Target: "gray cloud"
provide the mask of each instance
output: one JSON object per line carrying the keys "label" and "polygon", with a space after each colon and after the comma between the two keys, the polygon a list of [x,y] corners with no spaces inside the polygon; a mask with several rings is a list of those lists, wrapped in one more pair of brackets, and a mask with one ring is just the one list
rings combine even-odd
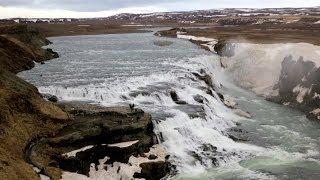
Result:
{"label": "gray cloud", "polygon": [[164,3],[175,2],[180,2],[183,0],[178,0],[174,1],[170,0],[161,0],[163,1],[155,0],[0,0],[0,5],[2,6],[6,6],[23,7],[39,9],[43,8],[54,9],[61,9],[77,11],[95,11],[110,10],[122,8],[133,7],[146,6]]}
{"label": "gray cloud", "polygon": [[320,4],[319,0],[298,0],[296,1],[288,0],[226,0],[0,0],[0,6],[15,7],[31,8],[36,9],[61,9],[75,11],[84,11],[88,12],[108,10],[114,10],[122,8],[148,6],[155,6],[163,8],[171,11],[176,10],[204,9],[212,8],[231,7],[268,7],[305,6],[319,6]]}

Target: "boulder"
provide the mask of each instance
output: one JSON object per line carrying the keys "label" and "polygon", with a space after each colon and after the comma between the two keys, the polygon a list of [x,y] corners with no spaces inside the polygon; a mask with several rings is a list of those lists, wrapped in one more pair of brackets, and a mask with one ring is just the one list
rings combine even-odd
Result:
{"label": "boulder", "polygon": [[141,169],[142,167],[141,173],[136,173],[134,174],[134,178],[143,178],[147,180],[159,180],[165,177],[170,171],[170,164],[169,162],[161,161],[157,161],[155,162],[149,162],[140,164]]}
{"label": "boulder", "polygon": [[170,95],[173,101],[177,104],[183,105],[188,103],[187,102],[180,100],[180,99],[176,92],[172,90],[171,92],[170,90]]}
{"label": "boulder", "polygon": [[193,98],[195,101],[202,104],[204,101],[204,97],[200,95],[195,95]]}
{"label": "boulder", "polygon": [[48,94],[42,94],[42,97],[47,100],[51,102],[58,102],[58,97],[54,95]]}
{"label": "boulder", "polygon": [[224,96],[223,100],[224,99],[223,103],[229,108],[233,109],[236,108],[237,103],[231,98],[227,96]]}
{"label": "boulder", "polygon": [[149,155],[148,159],[150,160],[154,160],[158,158],[156,155],[152,154],[150,155]]}
{"label": "boulder", "polygon": [[235,141],[248,141],[248,132],[240,127],[231,127],[233,128],[229,128],[227,131],[227,133],[228,137]]}
{"label": "boulder", "polygon": [[51,49],[52,48],[48,48],[44,50],[44,59],[42,60],[48,60],[52,59],[59,58],[59,54]]}
{"label": "boulder", "polygon": [[192,74],[198,78],[200,80],[204,81],[209,87],[214,88],[213,82],[211,76],[205,73],[205,70],[204,73],[200,73],[205,75],[201,75],[195,72],[193,73]]}
{"label": "boulder", "polygon": [[248,119],[252,118],[252,115],[248,112],[244,111],[240,109],[234,109],[233,112],[234,113],[239,116],[241,117],[250,118]]}

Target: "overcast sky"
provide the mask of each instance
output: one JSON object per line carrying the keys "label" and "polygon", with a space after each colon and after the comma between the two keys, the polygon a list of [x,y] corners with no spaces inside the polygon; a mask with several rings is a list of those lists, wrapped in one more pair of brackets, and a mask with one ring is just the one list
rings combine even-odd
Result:
{"label": "overcast sky", "polygon": [[252,8],[275,7],[305,7],[320,6],[320,0],[0,0],[0,18],[21,17],[99,17],[103,17],[121,13],[146,13],[153,12],[176,11],[209,9],[222,8],[246,8],[244,7]]}

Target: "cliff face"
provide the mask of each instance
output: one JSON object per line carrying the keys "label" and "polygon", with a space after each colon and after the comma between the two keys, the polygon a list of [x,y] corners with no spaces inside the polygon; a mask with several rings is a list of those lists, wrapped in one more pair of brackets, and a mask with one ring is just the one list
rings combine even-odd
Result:
{"label": "cliff face", "polygon": [[49,58],[46,55],[46,50],[42,50],[40,47],[42,43],[36,45],[32,43],[27,43],[27,38],[33,42],[45,42],[42,37],[33,35],[28,31],[26,26],[16,27],[23,31],[12,33],[12,29],[1,30],[8,33],[0,35],[0,123],[0,179],[35,179],[39,177],[33,170],[31,166],[24,160],[24,149],[32,138],[41,134],[45,134],[51,131],[59,129],[63,122],[67,121],[68,115],[59,108],[49,102],[43,100],[36,87],[24,81],[16,76],[15,73],[32,68],[34,65],[34,61],[42,61]]}
{"label": "cliff face", "polygon": [[52,51],[52,49],[42,49],[41,46],[47,45],[51,42],[44,38],[37,30],[24,25],[14,26],[4,27],[0,29],[0,64],[2,68],[14,73],[17,73],[21,71],[30,69],[34,67],[34,62],[40,62],[58,57],[57,53]]}
{"label": "cliff face", "polygon": [[297,108],[301,110],[306,113],[309,118],[314,119],[320,120],[320,68],[316,66],[314,62],[310,61],[304,61],[301,56],[296,62],[291,55],[283,59],[281,66],[281,72],[278,84],[273,88],[279,92],[277,96],[272,96],[267,99],[273,101],[293,107]]}
{"label": "cliff face", "polygon": [[294,108],[305,112],[308,118],[319,120],[320,118],[320,87],[319,50],[319,46],[304,43],[294,44],[255,44],[243,43],[237,45],[236,51],[234,55],[228,58],[222,57],[221,59],[221,63],[231,75],[235,83],[240,86],[251,90],[257,94],[263,96],[268,100]]}

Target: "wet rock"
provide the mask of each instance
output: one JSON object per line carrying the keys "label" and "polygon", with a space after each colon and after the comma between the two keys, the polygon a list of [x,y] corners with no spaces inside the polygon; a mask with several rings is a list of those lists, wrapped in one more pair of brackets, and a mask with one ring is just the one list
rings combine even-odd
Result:
{"label": "wet rock", "polygon": [[191,118],[201,118],[205,119],[206,114],[205,114],[203,106],[199,105],[196,105],[188,104],[180,107],[178,107],[176,108],[183,112],[184,112]]}
{"label": "wet rock", "polygon": [[193,72],[195,73],[191,73],[198,78],[200,80],[204,81],[209,87],[214,88],[213,82],[211,76],[207,74],[203,75],[201,75],[197,73]]}
{"label": "wet rock", "polygon": [[144,91],[134,91],[130,93],[129,96],[134,97],[136,97],[140,95],[145,96],[150,96],[151,95],[150,92]]}
{"label": "wet rock", "polygon": [[[60,108],[69,113],[73,121],[44,139],[42,145],[36,142],[29,154],[30,159],[38,159],[42,157],[46,159],[38,162],[34,160],[34,164],[39,164],[45,171],[50,170],[49,165],[66,171],[75,172],[88,175],[91,163],[99,164],[99,160],[109,157],[105,164],[112,164],[115,162],[128,163],[130,156],[138,156],[145,157],[144,153],[148,151],[150,147],[154,145],[154,140],[153,126],[150,115],[139,109],[132,110],[128,107],[103,107],[95,105],[74,102],[64,103],[56,103]],[[61,152],[69,152],[89,145],[93,145],[93,147],[75,153],[75,156],[61,155]],[[50,156],[44,155],[49,151]],[[48,171],[49,176],[53,171]],[[42,162],[51,162],[47,164]],[[115,143],[122,143],[120,144],[113,144]]]}
{"label": "wet rock", "polygon": [[119,97],[123,100],[129,100],[129,98],[124,95],[122,95]]}
{"label": "wet rock", "polygon": [[232,109],[236,108],[237,103],[231,98],[227,96],[224,96],[224,101],[223,102],[227,107]]}
{"label": "wet rock", "polygon": [[225,40],[219,40],[217,44],[215,44],[214,49],[218,55],[222,56],[223,57],[231,57],[235,55],[235,45],[232,43]]}
{"label": "wet rock", "polygon": [[134,178],[143,178],[147,180],[159,180],[165,177],[170,171],[170,162],[158,161],[156,162],[149,162],[140,164],[141,169],[142,167],[141,173],[136,173],[134,174]]}
{"label": "wet rock", "polygon": [[211,144],[203,144],[201,148],[202,148],[203,152],[204,151],[216,152],[217,151],[217,147],[216,147]]}
{"label": "wet rock", "polygon": [[52,48],[48,48],[43,51],[45,51],[44,55],[44,57],[45,55],[44,60],[48,60],[52,59],[59,58],[59,54],[51,49]]}
{"label": "wet rock", "polygon": [[176,92],[172,90],[171,92],[170,90],[170,95],[173,101],[177,104],[183,105],[187,104],[187,102],[180,100],[180,99]]}
{"label": "wet rock", "polygon": [[217,92],[217,94],[222,102],[224,102],[225,98],[224,97],[221,93]]}
{"label": "wet rock", "polygon": [[183,105],[187,104],[187,102],[186,101],[178,100],[180,101],[175,101],[176,104]]}
{"label": "wet rock", "polygon": [[204,101],[204,97],[200,95],[195,95],[193,98],[195,101],[202,104]]}
{"label": "wet rock", "polygon": [[240,109],[234,109],[233,112],[234,113],[239,116],[247,118],[250,118],[248,119],[252,118],[252,115],[248,112],[244,111]]}
{"label": "wet rock", "polygon": [[214,96],[212,90],[208,88],[207,90],[206,88],[206,94],[211,95],[213,98]]}
{"label": "wet rock", "polygon": [[248,132],[242,128],[238,126],[239,127],[233,127],[228,129],[227,132],[228,137],[235,141],[248,141],[248,135],[247,137]]}
{"label": "wet rock", "polygon": [[111,143],[123,141],[137,140],[151,142],[153,133],[152,131],[153,127],[150,115],[139,109],[130,110],[130,107],[104,107],[93,105],[74,103],[58,103],[58,106],[73,116],[76,122],[66,127],[57,134],[56,137],[51,139],[51,143],[63,145],[68,145],[85,141],[86,142],[92,142],[93,144],[97,141],[101,143]]}
{"label": "wet rock", "polygon": [[194,156],[194,159],[198,161],[202,164],[203,164],[203,160],[201,156],[199,154],[194,151],[190,151],[189,153],[193,158]]}
{"label": "wet rock", "polygon": [[158,157],[156,155],[152,154],[150,155],[149,155],[148,159],[153,160],[157,159]]}
{"label": "wet rock", "polygon": [[173,101],[178,101],[179,98],[178,97],[177,93],[174,91],[170,91],[170,95]]}
{"label": "wet rock", "polygon": [[58,97],[54,95],[48,94],[42,94],[42,97],[47,100],[53,102],[58,102]]}

